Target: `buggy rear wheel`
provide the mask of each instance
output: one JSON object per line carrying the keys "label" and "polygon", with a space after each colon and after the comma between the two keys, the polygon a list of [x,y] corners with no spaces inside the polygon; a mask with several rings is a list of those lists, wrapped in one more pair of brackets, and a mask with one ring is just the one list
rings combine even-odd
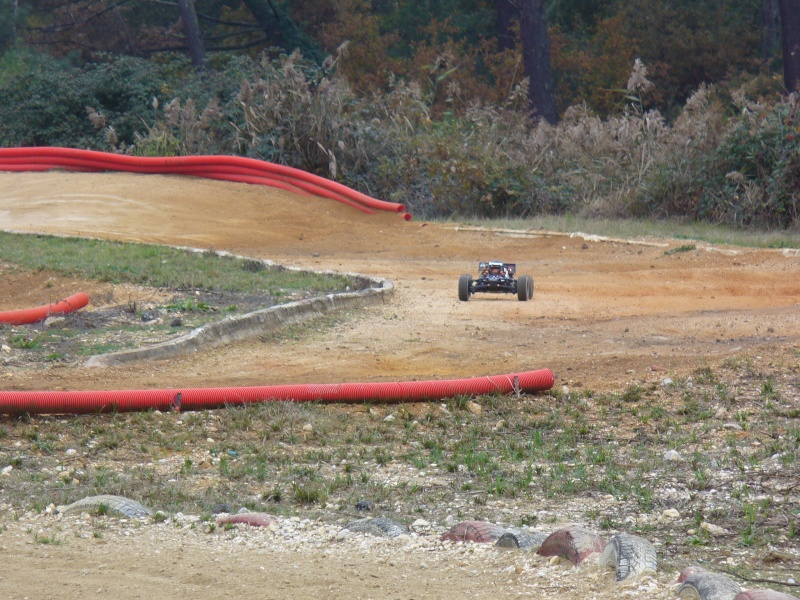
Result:
{"label": "buggy rear wheel", "polygon": [[471,295],[472,277],[468,274],[462,274],[459,279],[458,289],[459,301],[468,301]]}
{"label": "buggy rear wheel", "polygon": [[525,301],[529,300],[533,297],[534,289],[534,285],[533,278],[530,276],[524,275],[519,277],[517,284],[517,292],[519,301]]}

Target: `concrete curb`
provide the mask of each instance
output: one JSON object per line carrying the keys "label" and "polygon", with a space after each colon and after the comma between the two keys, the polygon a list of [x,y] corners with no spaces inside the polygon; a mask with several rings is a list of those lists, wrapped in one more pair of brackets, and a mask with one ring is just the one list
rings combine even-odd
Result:
{"label": "concrete curb", "polygon": [[[225,319],[221,321],[204,325],[179,338],[151,346],[90,357],[83,366],[90,367],[109,367],[142,360],[161,360],[187,355],[205,348],[217,347],[278,330],[282,327],[338,311],[384,303],[394,294],[394,286],[391,281],[352,273],[338,273],[331,271],[316,271],[317,273],[343,275],[352,278],[360,291],[334,294],[284,304]],[[264,264],[272,268],[302,271],[291,267],[278,267],[271,261],[264,260]]]}

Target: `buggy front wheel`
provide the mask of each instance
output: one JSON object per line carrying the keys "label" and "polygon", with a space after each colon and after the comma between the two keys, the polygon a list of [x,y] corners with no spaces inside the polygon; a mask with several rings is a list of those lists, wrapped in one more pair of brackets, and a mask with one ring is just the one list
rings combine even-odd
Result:
{"label": "buggy front wheel", "polygon": [[468,274],[462,274],[459,279],[458,288],[459,301],[468,301],[470,297],[471,293],[472,277]]}
{"label": "buggy front wheel", "polygon": [[525,301],[529,300],[533,297],[534,289],[534,285],[533,278],[526,275],[524,275],[519,277],[517,284],[517,293],[519,301]]}

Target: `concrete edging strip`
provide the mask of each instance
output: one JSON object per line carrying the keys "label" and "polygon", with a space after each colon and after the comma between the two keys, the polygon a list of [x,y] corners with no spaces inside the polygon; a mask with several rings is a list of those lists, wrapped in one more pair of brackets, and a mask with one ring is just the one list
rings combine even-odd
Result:
{"label": "concrete edging strip", "polygon": [[[350,273],[338,274],[352,277],[359,285],[370,286],[358,291],[327,295],[270,307],[242,315],[233,316],[218,322],[203,325],[176,339],[146,347],[93,356],[86,361],[85,367],[102,367],[115,366],[141,360],[161,360],[187,355],[205,348],[218,347],[278,330],[284,326],[343,310],[383,303],[394,294],[394,284],[388,280]],[[273,267],[272,261],[263,261]]]}

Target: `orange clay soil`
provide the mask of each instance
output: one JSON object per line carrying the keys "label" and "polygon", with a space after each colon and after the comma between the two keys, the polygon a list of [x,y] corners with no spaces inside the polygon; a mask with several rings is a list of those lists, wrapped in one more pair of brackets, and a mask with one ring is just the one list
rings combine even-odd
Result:
{"label": "orange clay soil", "polygon": [[[698,368],[739,356],[771,357],[776,349],[794,348],[781,356],[796,356],[800,323],[800,257],[777,252],[697,245],[697,251],[664,253],[687,242],[649,239],[636,244],[556,235],[513,237],[504,232],[458,230],[455,226],[402,220],[397,214],[365,215],[335,201],[303,197],[267,188],[174,177],[50,172],[42,174],[0,174],[0,229],[21,232],[40,232],[218,249],[301,267],[365,273],[392,279],[398,291],[388,304],[368,308],[331,327],[314,328],[306,335],[281,341],[258,340],[170,361],[140,363],[110,370],[69,367],[7,369],[0,366],[0,389],[108,389],[454,378],[549,367],[558,373],[557,385],[608,390],[690,374]],[[358,552],[330,542],[319,549],[282,553],[175,528],[111,526],[99,537],[76,533],[41,514],[2,524],[0,542],[7,570],[0,570],[0,592],[7,598],[54,598],[74,597],[235,599],[254,598],[437,598],[558,597],[568,600],[620,597],[617,583],[597,584],[590,575],[554,571],[540,578],[541,563],[515,554],[404,551]],[[0,310],[36,306],[85,290],[97,305],[125,303],[151,291],[55,277],[45,271],[29,275],[8,274],[0,280]],[[519,274],[533,275],[536,289],[533,301],[524,303],[509,295],[477,295],[466,304],[457,300],[458,275],[476,272],[478,260],[517,262]],[[672,573],[660,575],[660,593],[643,592],[641,597],[672,598]],[[66,538],[60,545],[33,542],[45,523],[55,535]]]}
{"label": "orange clay soil", "polygon": [[[590,236],[528,235],[417,221],[406,222],[398,214],[367,215],[332,200],[303,197],[277,189],[172,176],[50,173],[0,174],[0,228],[16,232],[39,232],[224,250],[305,268],[365,273],[393,280],[396,296],[384,306],[366,309],[345,323],[296,343],[277,344],[254,341],[176,360],[106,369],[63,368],[17,373],[0,381],[0,389],[76,389],[228,386],[291,383],[457,378],[549,367],[557,373],[557,385],[605,390],[682,375],[732,356],[767,353],[775,346],[796,345],[800,334],[800,260],[796,253],[697,244],[695,251],[666,253],[687,243],[683,240],[593,240]],[[136,288],[71,280],[40,273],[3,279],[0,310],[36,306],[85,290],[99,302],[124,302],[137,294]],[[535,282],[534,300],[520,303],[513,295],[476,294],[468,303],[457,299],[457,279],[462,272],[476,274],[478,261],[495,259],[518,263],[518,275],[531,274]]]}

